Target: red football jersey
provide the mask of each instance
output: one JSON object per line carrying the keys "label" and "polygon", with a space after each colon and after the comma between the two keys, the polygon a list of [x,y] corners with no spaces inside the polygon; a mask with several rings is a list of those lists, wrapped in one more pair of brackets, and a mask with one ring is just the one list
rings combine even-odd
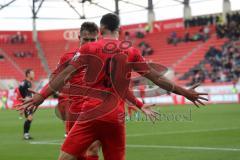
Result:
{"label": "red football jersey", "polygon": [[[59,102],[65,101],[69,101],[70,102],[68,107],[70,107],[70,110],[73,112],[79,112],[81,108],[82,102],[83,104],[83,98],[85,98],[78,95],[74,96],[75,95],[69,95],[72,93],[71,90],[74,86],[78,86],[83,85],[83,82],[84,70],[79,70],[76,75],[75,73],[69,81],[68,80],[68,85],[66,85],[66,88],[68,89],[64,89],[64,93],[60,93],[62,92],[60,91],[59,99],[58,97]],[[74,56],[75,55],[79,53],[77,51],[73,52],[66,53],[61,57],[56,69],[52,72],[53,75],[58,73],[62,71],[67,66]]]}
{"label": "red football jersey", "polygon": [[[102,91],[115,92],[112,85],[111,78],[109,74],[109,65],[110,61],[113,56],[119,53],[124,53],[127,57],[127,61],[130,62],[144,62],[144,58],[141,55],[139,50],[131,46],[126,48],[121,41],[117,40],[109,39],[101,39],[101,40],[83,45],[79,50],[79,54],[75,56],[74,57],[70,63],[72,65],[76,68],[78,68],[81,60],[80,55],[88,55],[95,56],[101,59],[103,65],[97,77],[97,79],[94,83],[88,84],[86,85],[89,87],[102,90]],[[89,97],[84,103],[84,107],[88,109],[93,108],[102,103],[102,100],[91,97],[92,98]],[[118,106],[120,107],[117,107],[116,111],[109,115],[110,117],[114,119],[119,118],[119,113],[124,113],[124,101],[122,101],[120,97],[118,100]],[[118,113],[116,114],[114,116],[114,113]]]}
{"label": "red football jersey", "polygon": [[[56,74],[63,70],[68,65],[72,59],[76,54],[80,54],[78,53],[78,49],[76,52],[72,52],[66,53],[61,57],[57,67],[53,72],[53,74]],[[84,71],[83,69],[81,70],[79,70],[78,73],[73,75],[69,81],[70,84],[73,85],[77,85],[75,84],[82,85],[83,81]]]}

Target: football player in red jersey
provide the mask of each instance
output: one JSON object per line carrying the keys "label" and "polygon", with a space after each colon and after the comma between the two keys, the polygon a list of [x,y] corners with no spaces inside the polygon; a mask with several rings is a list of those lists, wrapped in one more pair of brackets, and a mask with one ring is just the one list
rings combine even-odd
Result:
{"label": "football player in red jersey", "polygon": [[[65,120],[66,129],[66,133],[68,133],[71,129],[74,124],[75,120],[71,118],[71,113],[79,113],[81,110],[81,106],[84,101],[84,98],[79,96],[70,96],[67,94],[65,89],[65,94],[61,94],[61,91],[58,99],[59,103],[57,108],[61,119]],[[90,22],[86,22],[81,25],[80,32],[79,41],[80,39],[80,46],[81,46],[88,42],[92,42],[97,40],[98,34],[98,28],[96,24]],[[73,52],[66,53],[61,57],[57,67],[54,71],[51,76],[52,77],[64,69],[69,63],[77,51]],[[100,145],[101,145],[99,141],[97,140],[89,147],[86,153],[86,157],[84,157],[88,160],[97,160],[98,158],[98,152]],[[81,71],[74,75],[68,82],[68,86],[80,85],[83,83],[83,79],[84,71]],[[138,102],[138,106],[141,105],[141,102]],[[131,100],[134,101],[138,101],[135,99]]]}
{"label": "football player in red jersey", "polygon": [[[85,153],[89,145],[96,140],[100,140],[105,160],[125,160],[125,128],[122,113],[125,111],[123,106],[125,98],[129,98],[128,85],[126,78],[130,74],[126,74],[130,66],[136,71],[137,71],[160,87],[176,94],[182,95],[191,101],[198,107],[198,103],[205,105],[201,100],[208,100],[201,95],[206,95],[206,93],[199,93],[194,90],[198,85],[194,86],[190,89],[186,89],[171,82],[161,75],[148,64],[144,60],[138,50],[132,47],[127,47],[118,40],[119,18],[113,14],[107,14],[102,17],[100,24],[101,26],[100,30],[103,37],[103,39],[97,42],[89,43],[81,47],[78,54],[74,57],[67,67],[63,71],[56,75],[46,88],[39,94],[35,94],[31,99],[24,102],[18,109],[27,109],[36,108],[50,95],[55,91],[60,90],[64,85],[66,81],[76,74],[78,69],[87,66],[85,77],[86,82],[85,86],[76,86],[79,95],[86,95],[90,97],[84,102],[82,112],[71,130],[62,147],[62,152],[60,153],[59,160],[77,160]],[[142,110],[152,118],[156,116],[152,110],[143,107]]]}
{"label": "football player in red jersey", "polygon": [[[85,43],[92,42],[96,41],[98,37],[98,27],[95,23],[91,22],[85,22],[81,25],[79,38],[80,42],[80,46],[84,45]],[[76,100],[79,104],[74,106],[72,104],[71,107],[71,111],[76,113],[79,112],[80,112],[80,110],[78,106],[81,105],[82,101],[78,96],[78,100],[74,97],[69,97],[69,95],[65,94],[61,94],[61,91],[58,98],[58,109],[63,119],[67,119],[67,115],[69,108],[65,108],[66,104],[67,106],[69,105],[68,102],[72,100]],[[76,51],[65,53],[60,59],[57,67],[53,72],[51,76],[52,77],[63,70],[69,63],[74,56],[77,51],[77,48]],[[76,85],[76,84],[80,85],[82,84],[84,72],[81,72],[77,74],[69,80],[68,85]],[[72,127],[74,123],[74,121],[66,121],[66,133],[68,133]]]}
{"label": "football player in red jersey", "polygon": [[[75,122],[75,121],[71,119],[71,113],[77,113],[81,111],[81,106],[83,102],[83,98],[82,100],[79,96],[70,96],[67,94],[61,94],[61,91],[58,98],[58,102],[57,111],[59,112],[60,118],[64,120],[65,122],[65,137],[67,137],[67,135],[73,126]],[[81,25],[79,38],[80,42],[80,46],[84,45],[85,43],[92,42],[96,41],[98,37],[99,31],[98,32],[98,27],[95,23],[91,22],[85,22]],[[61,57],[57,67],[53,72],[51,76],[52,77],[53,77],[58,73],[62,71],[69,63],[73,57],[75,55],[76,51],[72,52],[65,53],[62,57]],[[100,142],[99,141],[95,141],[88,149],[86,153],[86,159],[89,160],[98,160],[98,151],[100,146]],[[84,72],[77,74],[70,79],[72,80],[69,80],[68,85],[80,85],[82,84]],[[69,102],[75,102],[73,103],[69,104],[71,103]]]}

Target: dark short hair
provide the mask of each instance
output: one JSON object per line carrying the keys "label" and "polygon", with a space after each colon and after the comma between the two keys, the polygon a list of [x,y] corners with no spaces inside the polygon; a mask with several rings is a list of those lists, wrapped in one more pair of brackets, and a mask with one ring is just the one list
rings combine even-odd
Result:
{"label": "dark short hair", "polygon": [[119,28],[120,22],[120,20],[118,16],[117,15],[112,13],[108,13],[108,14],[103,15],[100,21],[100,24],[105,26],[106,28],[107,29],[111,31],[115,31]]}
{"label": "dark short hair", "polygon": [[34,70],[32,69],[28,68],[30,69],[26,69],[25,74],[26,78],[30,72]]}
{"label": "dark short hair", "polygon": [[84,31],[89,31],[87,32],[93,33],[97,32],[98,34],[98,27],[95,23],[91,22],[85,22],[81,25],[80,32],[80,33]]}

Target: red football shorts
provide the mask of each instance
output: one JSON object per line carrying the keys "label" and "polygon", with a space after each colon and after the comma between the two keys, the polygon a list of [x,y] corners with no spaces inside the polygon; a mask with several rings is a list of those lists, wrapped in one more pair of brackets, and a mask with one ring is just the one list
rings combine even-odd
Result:
{"label": "red football shorts", "polygon": [[65,120],[65,132],[68,134],[77,119],[78,115],[81,111],[81,103],[77,105],[74,105],[70,99],[66,98],[59,98],[58,102],[58,106],[57,107],[60,117],[64,122]]}
{"label": "red football shorts", "polygon": [[102,145],[102,149],[104,157],[105,160],[125,160],[125,124],[121,122],[117,123],[118,122],[112,122],[100,120],[95,120],[87,122],[84,123],[76,122],[73,127],[69,133],[62,146],[62,151],[63,151],[74,156],[79,158],[84,156],[86,152],[89,147],[94,141],[98,140],[100,141]]}

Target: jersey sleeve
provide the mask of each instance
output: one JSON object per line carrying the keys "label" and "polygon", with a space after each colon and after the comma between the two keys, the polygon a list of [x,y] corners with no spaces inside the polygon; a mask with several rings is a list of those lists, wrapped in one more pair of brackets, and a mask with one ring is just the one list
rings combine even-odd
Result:
{"label": "jersey sleeve", "polygon": [[129,59],[130,57],[130,61],[134,63],[133,68],[133,70],[141,75],[143,75],[149,72],[150,70],[149,66],[147,62],[141,54],[140,50],[139,50],[135,48],[134,47],[131,51],[129,57],[130,55]]}
{"label": "jersey sleeve", "polygon": [[54,75],[58,73],[64,69],[67,65],[69,61],[69,57],[67,55],[63,55],[60,59],[57,66],[53,72],[52,71],[52,75]]}
{"label": "jersey sleeve", "polygon": [[85,55],[90,54],[89,46],[90,45],[86,44],[84,45],[78,50],[70,61],[69,64],[73,66],[77,69],[81,66],[82,60],[82,59],[81,55]]}
{"label": "jersey sleeve", "polygon": [[131,56],[132,62],[145,62],[145,60],[143,56],[141,54],[140,50],[136,48],[133,48],[131,51]]}

